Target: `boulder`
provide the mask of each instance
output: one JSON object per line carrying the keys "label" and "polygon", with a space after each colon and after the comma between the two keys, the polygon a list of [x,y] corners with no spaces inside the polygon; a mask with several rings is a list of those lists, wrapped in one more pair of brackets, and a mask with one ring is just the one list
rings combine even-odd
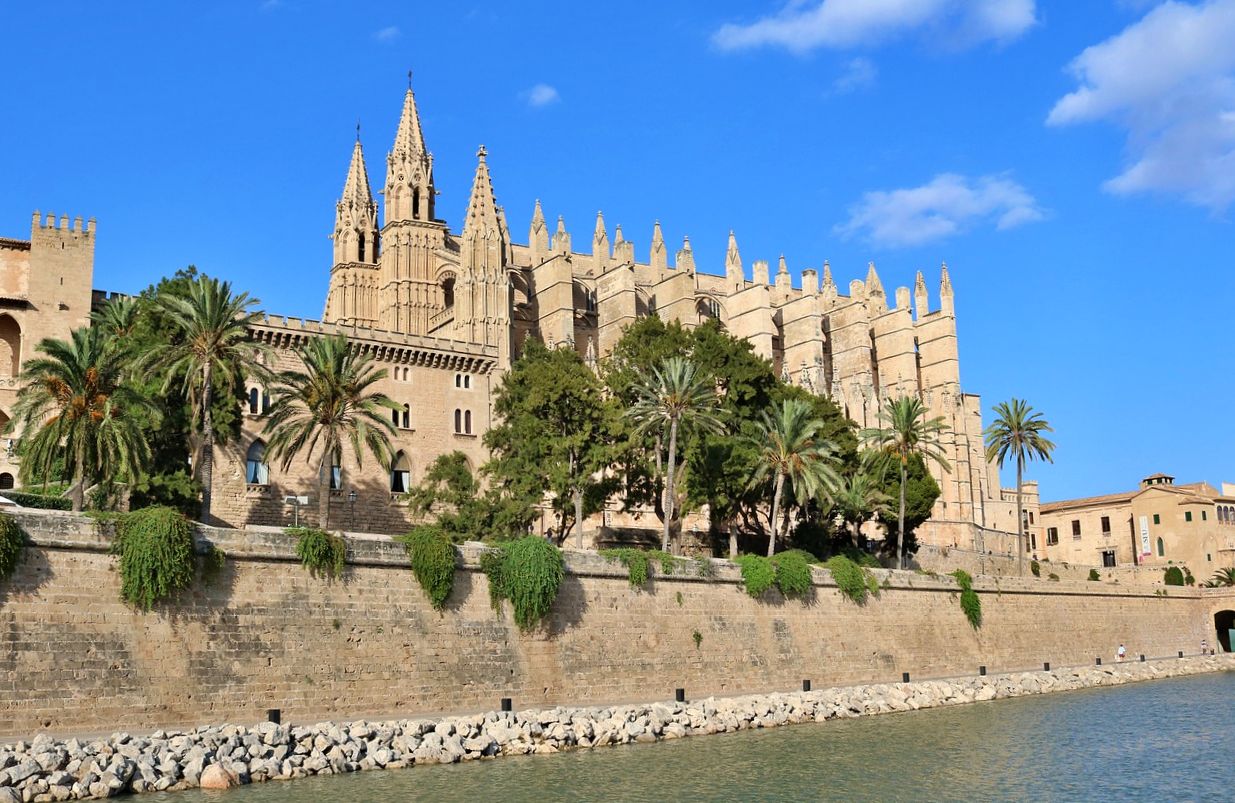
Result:
{"label": "boulder", "polygon": [[208,766],[201,773],[199,781],[200,789],[227,789],[240,785],[237,777],[227,768],[220,764],[216,763]]}

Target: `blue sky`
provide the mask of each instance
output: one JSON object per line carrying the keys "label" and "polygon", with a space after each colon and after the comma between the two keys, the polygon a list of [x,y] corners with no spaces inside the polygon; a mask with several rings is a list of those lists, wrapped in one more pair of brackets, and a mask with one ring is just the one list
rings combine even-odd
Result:
{"label": "blue sky", "polygon": [[435,155],[440,215],[459,228],[479,144],[486,144],[496,192],[518,241],[524,241],[535,198],[587,248],[597,209],[645,254],[654,221],[660,219],[672,249],[689,234],[701,269],[720,273],[727,232],[735,229],[745,262],[785,255],[793,273],[829,260],[842,287],[874,260],[889,292],[924,269],[936,304],[939,263],[946,259],[956,288],[963,386],[990,404],[1015,395],[1031,400],[1056,426],[1056,464],[1031,467],[1047,500],[1119,490],[1160,469],[1185,480],[1235,480],[1229,401],[1235,393],[1229,310],[1235,300],[1235,47],[1235,0],[1187,3],[1122,0],[798,0],[794,2],[438,3],[270,1],[196,3],[61,3],[54,9],[3,0],[0,11],[7,33],[0,60],[6,123],[0,127],[0,236],[25,237],[34,208],[99,219],[95,287],[132,292],[190,262],[253,292],[274,312],[317,318],[321,314],[331,256],[329,234],[359,118],[373,185],[380,187],[409,69],[413,69],[426,138]]}

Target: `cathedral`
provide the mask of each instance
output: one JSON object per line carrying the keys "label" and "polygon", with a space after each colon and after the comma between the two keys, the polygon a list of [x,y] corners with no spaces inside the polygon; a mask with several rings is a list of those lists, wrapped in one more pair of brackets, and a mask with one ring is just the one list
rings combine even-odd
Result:
{"label": "cathedral", "polygon": [[[487,459],[480,437],[491,424],[491,396],[496,383],[529,336],[551,345],[569,344],[592,365],[610,350],[628,324],[642,316],[657,315],[690,328],[715,318],[727,331],[750,342],[783,379],[833,399],[858,426],[876,426],[879,406],[887,397],[915,394],[948,423],[946,450],[951,472],[932,468],[942,490],[931,520],[918,531],[923,543],[1011,551],[1000,539],[1017,530],[1012,497],[983,453],[981,400],[961,390],[954,297],[947,266],[941,266],[933,291],[920,271],[913,286],[887,293],[872,262],[862,278],[838,287],[829,264],[802,270],[796,287],[782,255],[773,274],[768,260],[745,262],[731,230],[723,265],[698,267],[688,238],[671,254],[658,222],[641,254],[618,226],[610,229],[598,213],[590,243],[577,250],[561,216],[551,225],[537,201],[525,245],[513,240],[494,188],[486,149],[480,146],[470,195],[458,231],[441,217],[432,159],[410,86],[386,160],[381,206],[375,199],[358,135],[336,207],[332,261],[321,322],[267,314],[252,334],[273,346],[278,368],[293,365],[298,344],[322,333],[343,332],[388,371],[380,389],[403,407],[392,413],[398,452],[389,472],[373,464],[331,466],[330,526],[377,533],[403,531],[409,523],[400,498],[438,455],[462,450],[476,468]],[[235,526],[287,526],[317,491],[314,466],[279,473],[264,461],[263,423],[269,403],[267,390],[251,382],[242,437],[215,460],[216,523]],[[614,510],[588,525],[657,526]],[[1029,484],[1029,508],[1036,506],[1036,486]]]}

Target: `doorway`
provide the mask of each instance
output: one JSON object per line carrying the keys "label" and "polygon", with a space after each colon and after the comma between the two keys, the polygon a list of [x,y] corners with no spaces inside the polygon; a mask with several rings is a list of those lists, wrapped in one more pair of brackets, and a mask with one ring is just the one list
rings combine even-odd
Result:
{"label": "doorway", "polygon": [[1235,635],[1235,611],[1229,610],[1224,610],[1215,614],[1214,619],[1218,643],[1223,652],[1232,652],[1232,642]]}

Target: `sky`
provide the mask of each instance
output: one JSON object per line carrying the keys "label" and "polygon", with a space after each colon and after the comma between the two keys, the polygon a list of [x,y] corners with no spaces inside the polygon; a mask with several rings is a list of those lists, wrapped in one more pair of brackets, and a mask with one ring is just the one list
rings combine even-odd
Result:
{"label": "sky", "polygon": [[936,306],[940,263],[946,260],[955,290],[963,388],[982,396],[984,410],[1013,396],[1029,400],[1054,425],[1055,463],[1029,466],[1045,501],[1125,490],[1157,470],[1187,481],[1235,481],[1231,309],[1235,294],[1235,1],[1036,0],[832,0],[584,3],[255,0],[204,3],[62,2],[49,6],[0,0],[5,45],[0,50],[0,236],[27,238],[33,210],[98,218],[94,287],[132,293],[188,264],[235,283],[276,313],[320,319],[327,286],[334,214],[359,123],[372,184],[380,188],[410,71],[435,168],[439,215],[459,230],[480,144],[487,146],[495,191],[517,241],[524,242],[536,198],[551,222],[562,214],[578,250],[588,250],[597,210],[646,256],[654,221],[660,220],[672,252],[688,234],[701,271],[722,273],[727,234],[734,229],[745,264],[784,255],[793,275],[828,261],[842,289],[874,260],[888,294],[924,271]]}

